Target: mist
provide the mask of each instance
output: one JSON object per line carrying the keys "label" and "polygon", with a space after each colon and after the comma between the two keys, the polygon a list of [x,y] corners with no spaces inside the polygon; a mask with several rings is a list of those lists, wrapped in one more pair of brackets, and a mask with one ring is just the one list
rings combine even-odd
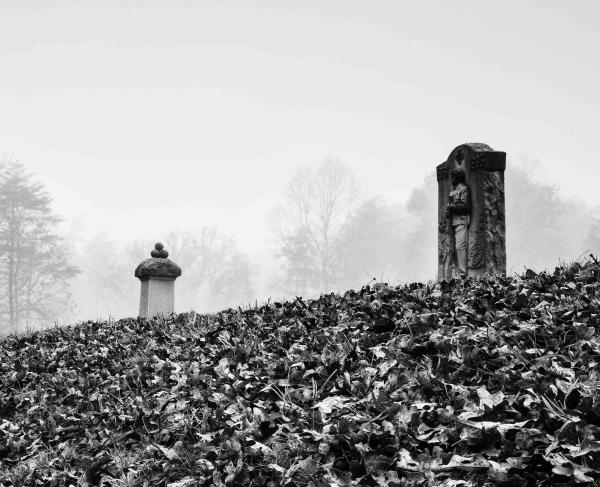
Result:
{"label": "mist", "polygon": [[[380,281],[394,285],[435,280],[437,273],[437,185],[433,170],[458,145],[476,140],[506,153],[506,237],[508,273],[547,269],[600,252],[599,138],[596,133],[600,72],[594,59],[600,46],[600,34],[594,23],[600,12],[597,2],[581,2],[575,7],[559,2],[505,2],[496,6],[468,0],[459,6],[433,0],[411,5],[385,1],[369,7],[354,1],[285,3],[279,2],[111,2],[95,5],[66,1],[0,5],[0,153],[4,190],[0,214],[0,274],[6,284],[0,287],[0,326],[4,331],[138,315],[140,284],[133,271],[160,241],[183,272],[175,283],[175,311],[209,312],[357,288]],[[10,219],[10,208],[27,208],[28,220]],[[333,202],[318,195],[335,194]]]}
{"label": "mist", "polygon": [[[263,219],[269,239],[264,241],[265,252],[247,252],[232,237],[216,226],[205,227],[199,232],[170,232],[156,236],[170,252],[170,258],[182,267],[183,274],[176,282],[176,311],[214,312],[230,307],[244,307],[303,296],[315,297],[322,293],[343,292],[377,282],[385,282],[394,285],[434,281],[437,275],[437,183],[433,172],[412,192],[405,203],[388,202],[384,196],[365,192],[355,175],[339,160],[325,158],[321,163],[302,167],[280,190],[279,201]],[[537,272],[554,270],[555,266],[584,258],[600,250],[600,237],[592,237],[599,227],[592,207],[579,199],[562,197],[558,187],[540,181],[534,173],[509,160],[506,175],[506,202],[508,274],[516,274],[531,269]],[[74,262],[82,272],[73,280],[74,299],[77,304],[75,319],[119,318],[137,315],[140,283],[132,274],[139,262],[149,257],[155,241],[150,239],[121,242],[110,241],[104,233],[88,241],[73,242],[79,250],[74,253]],[[323,257],[316,248],[311,248],[307,233],[295,233],[293,200],[302,199],[298,192],[304,190],[311,176],[318,182],[325,180],[324,171],[341,172],[353,184],[351,201],[340,201],[340,210],[330,232],[333,236],[328,263],[323,270],[317,268]],[[317,209],[316,199],[307,203]]]}

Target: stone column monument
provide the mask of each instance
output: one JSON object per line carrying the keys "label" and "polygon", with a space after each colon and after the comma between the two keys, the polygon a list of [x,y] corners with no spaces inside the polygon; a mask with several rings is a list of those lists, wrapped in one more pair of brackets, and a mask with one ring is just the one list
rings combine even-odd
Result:
{"label": "stone column monument", "polygon": [[146,260],[139,264],[135,271],[135,277],[139,278],[141,282],[139,317],[144,318],[150,318],[161,315],[170,315],[174,310],[174,280],[181,275],[181,268],[173,262],[167,258],[169,254],[164,248],[163,243],[156,243],[155,248],[151,253],[151,258]]}
{"label": "stone column monument", "polygon": [[450,154],[447,160],[437,166],[438,198],[438,279],[445,280],[461,276],[478,276],[486,274],[506,274],[504,173],[506,165],[506,153],[494,150],[484,143],[468,143],[456,147]]}

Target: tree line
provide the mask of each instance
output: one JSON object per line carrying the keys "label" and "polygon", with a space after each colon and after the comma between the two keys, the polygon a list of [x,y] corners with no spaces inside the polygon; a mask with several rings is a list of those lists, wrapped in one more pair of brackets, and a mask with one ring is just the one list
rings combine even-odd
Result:
{"label": "tree line", "polygon": [[[436,276],[437,228],[437,185],[433,172],[404,204],[391,203],[380,197],[365,195],[356,176],[340,161],[330,158],[317,165],[300,168],[282,190],[280,202],[268,216],[275,249],[271,266],[255,261],[239,249],[234,239],[215,227],[205,227],[197,232],[173,232],[163,237],[171,255],[184,271],[176,286],[177,309],[189,310],[199,305],[212,310],[253,303],[271,296],[280,299],[357,288],[373,281],[400,282],[427,281]],[[3,160],[0,167],[0,330],[9,331],[40,327],[76,316],[77,306],[91,319],[130,316],[136,314],[140,285],[132,276],[132,269],[146,257],[154,241],[112,242],[103,233],[73,249],[57,234],[58,216],[51,214],[51,197],[21,163]],[[572,259],[600,250],[600,220],[588,205],[561,196],[557,187],[539,182],[529,173],[512,165],[506,173],[507,254],[509,272],[518,272],[526,267],[539,270],[554,267],[562,259]]]}

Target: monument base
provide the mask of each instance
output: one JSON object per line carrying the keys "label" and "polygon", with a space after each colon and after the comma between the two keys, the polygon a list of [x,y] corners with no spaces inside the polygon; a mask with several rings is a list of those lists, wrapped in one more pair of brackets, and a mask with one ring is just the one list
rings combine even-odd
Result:
{"label": "monument base", "polygon": [[164,279],[153,277],[141,282],[140,304],[139,317],[144,318],[151,318],[159,316],[167,316],[173,313],[174,309],[174,279]]}

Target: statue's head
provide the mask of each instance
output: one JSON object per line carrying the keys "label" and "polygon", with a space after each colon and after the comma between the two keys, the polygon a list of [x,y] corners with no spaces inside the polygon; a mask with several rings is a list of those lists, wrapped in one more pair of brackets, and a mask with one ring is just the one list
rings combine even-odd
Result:
{"label": "statue's head", "polygon": [[457,184],[462,183],[464,184],[466,180],[465,178],[465,174],[463,170],[458,168],[456,168],[452,170],[451,169],[450,174],[451,182],[452,186],[456,186]]}

